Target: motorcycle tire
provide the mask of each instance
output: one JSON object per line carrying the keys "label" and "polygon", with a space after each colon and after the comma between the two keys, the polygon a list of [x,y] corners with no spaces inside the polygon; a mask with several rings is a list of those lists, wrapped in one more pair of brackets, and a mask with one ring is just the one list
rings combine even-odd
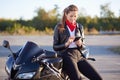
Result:
{"label": "motorcycle tire", "polygon": [[42,69],[44,70],[41,71],[40,77],[40,80],[63,80],[58,78],[57,78],[56,74],[55,76],[53,72],[46,67]]}

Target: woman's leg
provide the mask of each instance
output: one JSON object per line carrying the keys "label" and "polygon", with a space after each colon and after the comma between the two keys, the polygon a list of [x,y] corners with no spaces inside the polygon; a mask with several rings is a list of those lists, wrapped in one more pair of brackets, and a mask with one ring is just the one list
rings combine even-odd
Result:
{"label": "woman's leg", "polygon": [[[76,49],[68,49],[65,53],[64,52],[62,56],[63,58],[63,70],[67,73],[70,78],[70,80],[82,80],[81,77],[81,76],[79,71],[77,61],[78,63],[78,54],[77,56],[78,50]],[[80,56],[80,55],[79,54],[79,56]]]}
{"label": "woman's leg", "polygon": [[81,73],[87,77],[88,79],[93,80],[102,80],[101,76],[100,76],[96,70],[92,67],[93,66],[89,64],[87,60],[84,59],[84,60],[79,61],[78,63],[78,67]]}
{"label": "woman's leg", "polygon": [[81,80],[81,78],[79,70],[76,62],[73,61],[75,60],[73,60],[68,57],[66,58],[64,58],[63,61],[63,68],[66,73],[67,73],[70,78],[70,80]]}

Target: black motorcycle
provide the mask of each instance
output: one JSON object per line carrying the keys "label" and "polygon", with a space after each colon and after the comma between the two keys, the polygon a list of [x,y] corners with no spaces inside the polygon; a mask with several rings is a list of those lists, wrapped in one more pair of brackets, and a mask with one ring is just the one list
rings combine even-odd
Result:
{"label": "black motorcycle", "polygon": [[62,67],[62,58],[57,56],[57,52],[56,54],[55,52],[42,49],[36,44],[35,43],[30,41],[26,42],[26,43],[20,50],[15,53],[11,50],[10,46],[8,41],[4,40],[3,42],[3,46],[6,48],[8,48],[11,52],[12,54],[8,56],[8,60],[6,62],[5,69],[8,75],[8,80],[25,79],[32,80],[36,79],[39,80],[69,80],[69,77],[63,72]]}

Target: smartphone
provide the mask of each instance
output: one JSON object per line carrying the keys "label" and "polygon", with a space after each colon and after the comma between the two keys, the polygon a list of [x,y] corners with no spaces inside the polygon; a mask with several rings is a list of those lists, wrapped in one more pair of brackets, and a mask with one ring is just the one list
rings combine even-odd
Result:
{"label": "smartphone", "polygon": [[82,37],[75,37],[74,42],[80,39]]}

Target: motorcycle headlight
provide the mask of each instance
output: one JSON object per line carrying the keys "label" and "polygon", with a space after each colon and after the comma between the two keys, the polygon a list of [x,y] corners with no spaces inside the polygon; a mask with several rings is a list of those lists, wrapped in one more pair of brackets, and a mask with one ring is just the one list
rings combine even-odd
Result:
{"label": "motorcycle headlight", "polygon": [[27,73],[23,73],[18,75],[17,78],[20,79],[31,79],[35,74],[35,72],[31,72]]}

